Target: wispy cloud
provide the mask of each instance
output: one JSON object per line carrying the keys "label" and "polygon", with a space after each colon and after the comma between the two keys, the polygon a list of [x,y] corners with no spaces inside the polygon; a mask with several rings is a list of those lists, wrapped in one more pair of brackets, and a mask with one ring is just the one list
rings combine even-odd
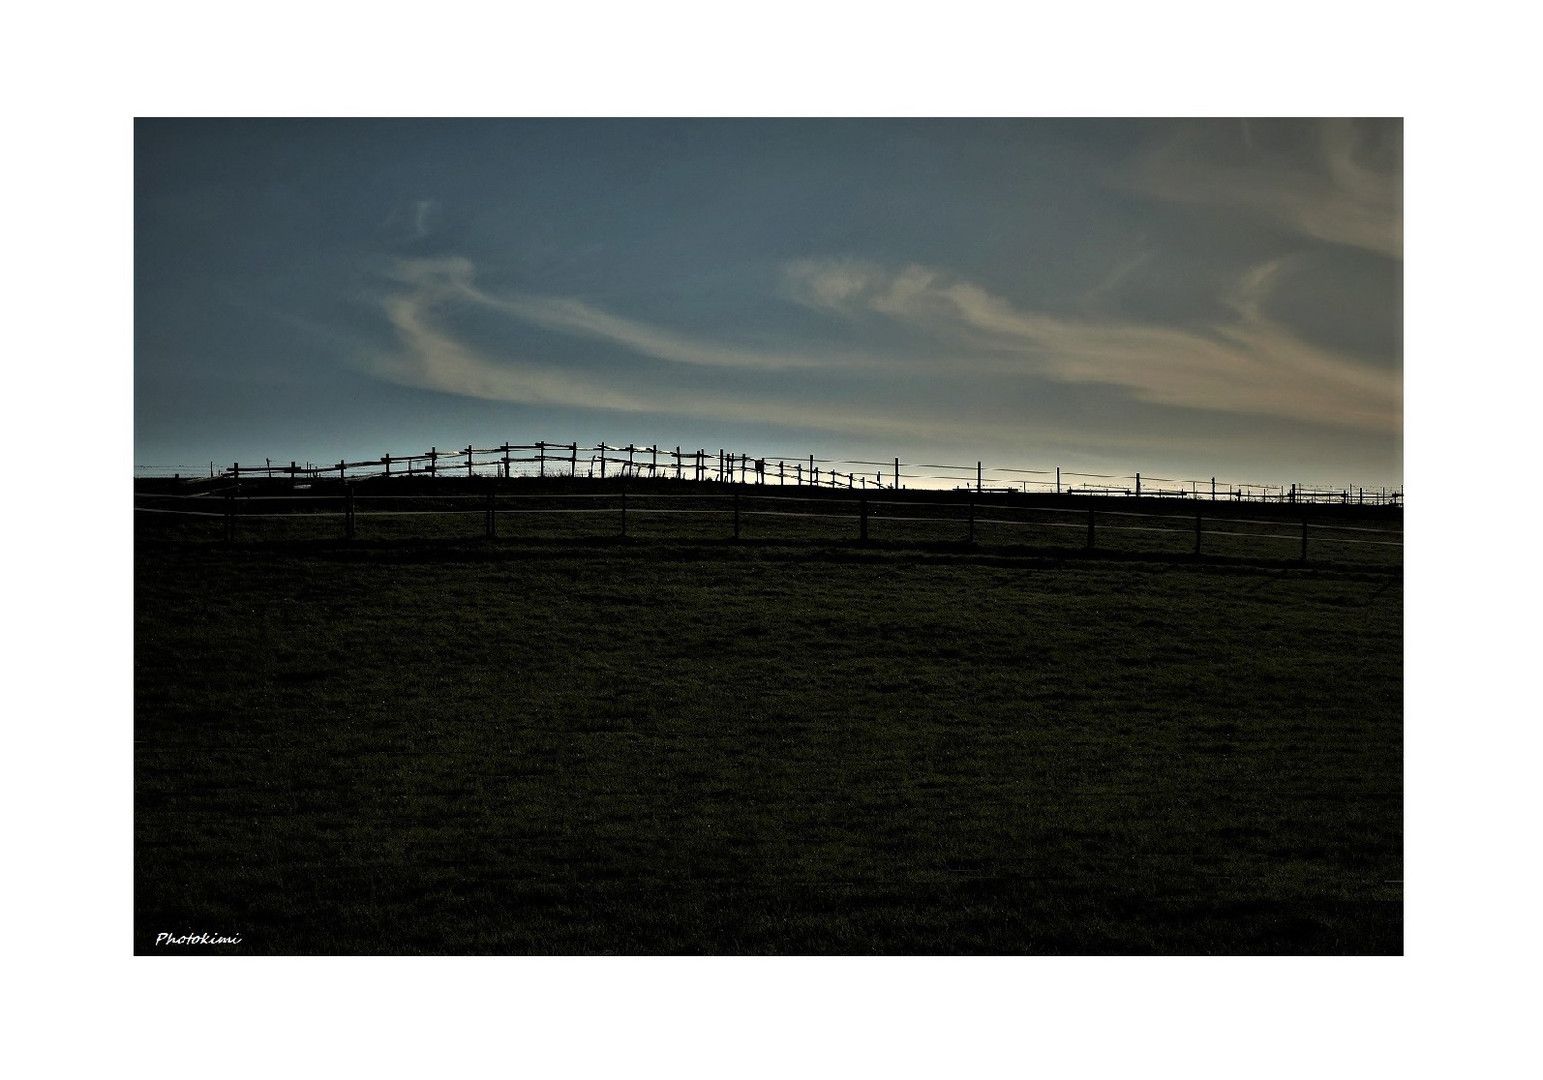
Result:
{"label": "wispy cloud", "polygon": [[1288,154],[1263,147],[1246,121],[1234,127],[1192,124],[1143,157],[1121,178],[1121,185],[1154,198],[1177,203],[1228,208],[1251,213],[1309,238],[1360,248],[1401,260],[1403,252],[1402,124],[1394,120],[1376,124],[1334,118],[1315,123],[1314,139],[1305,151]]}
{"label": "wispy cloud", "polygon": [[396,204],[380,225],[397,243],[410,243],[424,239],[433,233],[441,211],[441,204],[436,198],[424,198]]}
{"label": "wispy cloud", "polygon": [[584,402],[595,408],[635,411],[646,407],[643,403],[600,380],[532,366],[499,364],[437,325],[433,318],[434,299],[421,294],[389,297],[384,303],[386,317],[398,335],[402,348],[393,352],[372,352],[364,358],[365,366],[376,375],[400,384],[489,400],[562,405]]}
{"label": "wispy cloud", "polygon": [[[369,350],[358,357],[361,366],[374,375],[400,385],[496,401],[677,415],[884,436],[945,434],[954,427],[921,410],[900,408],[875,414],[801,400],[795,392],[780,396],[773,391],[749,396],[701,384],[640,385],[633,380],[585,372],[577,366],[530,362],[517,356],[493,356],[459,339],[443,325],[445,302],[468,297],[519,318],[527,318],[530,310],[522,302],[488,299],[471,286],[473,267],[466,259],[452,259],[399,264],[395,277],[415,287],[382,300],[383,310],[401,345],[394,351]],[[661,337],[692,355],[718,355],[715,348],[674,335],[649,332],[634,337],[653,346]],[[571,310],[555,301],[534,305],[547,328],[565,329]],[[591,336],[594,325],[606,325],[604,313],[597,320],[582,314],[573,332]],[[740,358],[748,367],[755,356],[747,354]],[[766,366],[777,367],[775,355]]]}
{"label": "wispy cloud", "polygon": [[415,201],[412,219],[413,233],[414,239],[420,239],[429,235],[433,215],[437,212],[438,204],[433,198]]}
{"label": "wispy cloud", "polygon": [[[397,263],[393,275],[399,287],[381,301],[399,343],[397,351],[369,355],[363,363],[373,374],[401,384],[490,400],[683,415],[880,435],[1006,434],[1012,425],[922,393],[848,405],[842,394],[820,394],[820,375],[847,374],[874,361],[814,342],[800,349],[761,351],[715,342],[629,320],[571,298],[491,295],[478,287],[470,261],[451,258]],[[890,375],[919,375],[928,386],[953,377],[988,377],[1003,387],[1032,387],[1036,379],[1112,386],[1148,403],[1390,432],[1401,429],[1401,377],[1306,343],[1264,313],[1264,302],[1285,264],[1280,259],[1251,269],[1227,298],[1233,318],[1199,329],[1059,317],[1021,309],[975,284],[917,264],[896,271],[854,260],[802,260],[785,266],[786,297],[843,319],[898,324],[912,341],[909,354],[888,360]],[[489,354],[455,335],[454,310],[468,304],[560,335],[602,340],[634,353],[683,365],[678,377],[644,378],[624,363],[606,368]],[[732,369],[769,374],[797,371],[800,379],[726,383]]]}
{"label": "wispy cloud", "polygon": [[904,321],[918,333],[946,345],[975,371],[1001,375],[1040,376],[1068,382],[1090,382],[1120,386],[1151,403],[1294,419],[1386,431],[1401,429],[1401,381],[1398,375],[1313,346],[1262,313],[1262,302],[1283,264],[1278,260],[1254,268],[1240,280],[1228,300],[1236,318],[1198,330],[1149,324],[1069,319],[1021,310],[974,284],[916,264],[896,272],[857,261],[803,260],[786,267],[791,296],[805,304],[850,318],[884,317]]}
{"label": "wispy cloud", "polygon": [[879,365],[879,357],[825,348],[816,355],[797,350],[773,350],[749,348],[727,341],[691,336],[613,314],[574,298],[514,293],[494,296],[476,286],[474,264],[462,257],[431,260],[404,260],[398,263],[392,276],[436,301],[457,300],[494,310],[549,331],[607,342],[643,356],[688,365],[768,371]]}
{"label": "wispy cloud", "polygon": [[1087,311],[1096,312],[1106,299],[1114,295],[1136,270],[1151,261],[1154,253],[1149,250],[1139,252],[1121,261],[1096,285],[1082,294],[1078,299],[1078,304]]}

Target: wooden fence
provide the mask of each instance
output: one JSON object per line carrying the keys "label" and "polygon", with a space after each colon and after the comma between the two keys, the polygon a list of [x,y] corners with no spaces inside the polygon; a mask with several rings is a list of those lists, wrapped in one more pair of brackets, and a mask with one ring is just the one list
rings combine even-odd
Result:
{"label": "wooden fence", "polygon": [[612,536],[641,538],[987,544],[1060,550],[1149,552],[1308,560],[1402,562],[1402,510],[1304,504],[1291,515],[1261,514],[1259,505],[1191,500],[1182,510],[1170,500],[939,491],[773,491],[748,483],[686,485],[686,491],[664,482],[613,480],[604,485],[535,483],[491,481],[389,484],[379,481],[329,483],[330,490],[290,486],[289,477],[188,494],[173,489],[136,491],[135,508],[143,522],[218,521],[220,539],[414,538],[563,539]]}
{"label": "wooden fence", "polygon": [[[495,477],[637,478],[876,491],[913,488],[987,492],[1045,493],[1296,504],[1402,505],[1403,489],[1237,483],[1206,479],[1174,479],[1134,473],[1129,475],[990,467],[979,461],[971,465],[833,459],[804,456],[768,455],[649,446],[536,442],[442,451],[433,446],[427,452],[321,465],[309,462],[246,464],[237,462],[226,468],[207,467],[210,480],[287,479],[292,487],[328,480]],[[191,468],[137,467],[138,474],[198,479],[204,474]]]}

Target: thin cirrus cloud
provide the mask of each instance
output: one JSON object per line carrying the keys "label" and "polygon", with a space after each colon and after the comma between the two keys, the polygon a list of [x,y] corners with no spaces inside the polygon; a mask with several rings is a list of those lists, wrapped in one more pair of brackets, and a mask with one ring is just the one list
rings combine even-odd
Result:
{"label": "thin cirrus cloud", "polygon": [[545,330],[607,342],[644,356],[689,365],[769,371],[816,368],[875,366],[882,362],[877,357],[827,350],[816,356],[807,352],[749,349],[730,343],[696,338],[603,311],[578,299],[524,294],[494,296],[475,286],[475,266],[466,258],[454,257],[432,260],[401,260],[391,276],[414,289],[422,300],[429,302],[461,301],[496,311]]}
{"label": "thin cirrus cloud", "polygon": [[[636,352],[684,364],[777,370],[791,366],[783,354],[750,352],[691,339],[606,314],[581,303],[557,298],[494,298],[472,285],[474,268],[467,259],[402,261],[392,276],[411,288],[383,299],[382,307],[401,348],[388,352],[372,350],[358,357],[364,371],[401,385],[493,401],[681,415],[879,435],[946,433],[950,425],[913,412],[857,414],[844,409],[766,395],[750,396],[696,383],[661,387],[608,378],[573,367],[530,363],[514,357],[494,357],[459,339],[443,325],[442,306],[453,299],[468,300],[542,327],[631,346]],[[800,357],[800,366],[814,366]]]}
{"label": "thin cirrus cloud", "polygon": [[971,282],[950,278],[939,270],[913,265],[897,272],[857,261],[801,260],[787,266],[788,293],[800,303],[849,318],[879,317],[904,321],[918,333],[949,345],[982,374],[1040,376],[1071,383],[1116,385],[1153,404],[1258,415],[1389,432],[1401,430],[1401,385],[1399,376],[1311,345],[1263,313],[1262,304],[1285,261],[1276,259],[1249,270],[1226,299],[1236,318],[1198,329],[1136,323],[1068,319],[1023,311]]}
{"label": "thin cirrus cloud", "polygon": [[[1401,430],[1401,377],[1305,342],[1264,313],[1264,302],[1286,263],[1279,258],[1250,269],[1226,299],[1234,318],[1198,328],[1059,317],[1022,310],[975,284],[917,264],[897,271],[855,260],[799,260],[784,266],[785,298],[849,322],[871,320],[905,328],[914,352],[883,359],[888,370],[1118,387],[1147,404],[1263,416],[1387,433]],[[396,383],[490,400],[635,412],[658,412],[878,434],[946,432],[961,421],[947,402],[918,398],[860,410],[811,404],[772,384],[751,388],[714,385],[712,368],[750,371],[857,372],[880,363],[874,356],[812,344],[798,349],[761,350],[699,338],[614,315],[576,299],[520,295],[494,296],[477,287],[469,259],[402,260],[392,275],[404,288],[382,301],[401,348],[365,358],[366,370]],[[467,303],[561,335],[605,342],[635,354],[695,369],[688,377],[660,384],[629,378],[624,367],[603,373],[513,357],[495,358],[459,339],[447,327],[446,307]]]}
{"label": "thin cirrus cloud", "polygon": [[431,197],[417,199],[395,205],[380,224],[380,228],[398,242],[412,243],[430,237],[436,230],[436,225],[441,213],[441,204],[439,200]]}
{"label": "thin cirrus cloud", "polygon": [[413,235],[414,239],[420,239],[428,236],[431,230],[431,219],[437,210],[437,202],[431,198],[415,201],[413,213]]}
{"label": "thin cirrus cloud", "polygon": [[1378,138],[1401,142],[1401,124],[1362,124],[1348,119],[1317,120],[1309,154],[1287,156],[1256,144],[1246,120],[1234,129],[1217,125],[1188,125],[1133,164],[1116,185],[1158,200],[1210,208],[1227,207],[1252,215],[1307,238],[1366,250],[1395,259],[1403,259],[1403,202],[1402,153],[1379,155]]}

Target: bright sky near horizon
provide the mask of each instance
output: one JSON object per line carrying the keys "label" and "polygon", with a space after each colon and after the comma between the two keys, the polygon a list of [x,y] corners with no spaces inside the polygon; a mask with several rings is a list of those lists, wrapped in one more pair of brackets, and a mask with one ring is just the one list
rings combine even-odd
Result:
{"label": "bright sky near horizon", "polygon": [[919,461],[1266,483],[1403,484],[1403,128],[1401,120],[139,120],[135,124],[135,466],[365,458],[502,442],[638,443],[838,458]]}

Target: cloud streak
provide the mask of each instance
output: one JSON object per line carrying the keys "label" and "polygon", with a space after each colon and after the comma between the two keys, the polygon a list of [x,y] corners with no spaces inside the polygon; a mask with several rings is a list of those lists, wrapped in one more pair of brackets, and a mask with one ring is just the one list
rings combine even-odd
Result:
{"label": "cloud streak", "polygon": [[1234,139],[1218,127],[1191,126],[1141,158],[1119,181],[1120,186],[1163,201],[1209,207],[1226,207],[1252,214],[1306,238],[1368,250],[1395,259],[1403,259],[1402,125],[1395,121],[1376,128],[1344,118],[1318,121],[1315,141],[1306,160],[1289,161],[1259,146],[1245,121]]}
{"label": "cloud streak", "polygon": [[791,350],[750,349],[728,342],[697,338],[609,313],[577,299],[516,293],[495,297],[476,286],[474,265],[464,258],[455,257],[435,260],[402,260],[391,276],[439,301],[457,300],[495,311],[549,331],[606,342],[644,356],[684,365],[769,371],[841,367],[874,367],[884,362],[877,357],[827,349],[817,355]]}
{"label": "cloud streak", "polygon": [[801,303],[849,318],[883,317],[903,321],[919,333],[948,346],[978,373],[1046,377],[1066,382],[1091,382],[1122,387],[1149,403],[1259,415],[1388,432],[1401,430],[1401,377],[1309,344],[1262,313],[1262,303],[1283,264],[1279,259],[1251,269],[1228,299],[1237,318],[1196,330],[1150,324],[1082,321],[1023,311],[978,286],[916,264],[896,272],[860,262],[803,260],[787,266],[790,295]]}
{"label": "cloud streak", "polygon": [[[443,305],[457,297],[481,297],[470,285],[471,265],[464,259],[400,265],[397,279],[419,287],[383,299],[383,310],[402,347],[390,352],[371,350],[359,356],[362,368],[376,376],[400,385],[495,401],[535,405],[582,407],[633,413],[656,413],[894,437],[907,434],[944,435],[958,427],[912,410],[860,414],[838,407],[769,396],[745,396],[694,384],[683,394],[678,386],[637,386],[629,381],[587,373],[576,367],[535,364],[514,357],[494,357],[458,339],[442,325]],[[521,302],[488,299],[488,306],[524,318],[528,310]],[[544,316],[553,310],[567,314],[573,310],[555,302],[535,308]],[[712,346],[691,343],[689,355],[717,355]],[[676,335],[649,333],[640,337],[650,344]],[[565,317],[540,320],[547,328],[566,326]],[[594,324],[585,312],[579,333],[587,337]],[[735,358],[737,366],[750,366],[753,358],[747,354]],[[779,367],[773,354],[767,369]]]}
{"label": "cloud streak", "polygon": [[[1226,299],[1234,318],[1199,328],[1067,318],[1023,310],[971,282],[916,264],[896,271],[854,260],[801,260],[785,266],[785,297],[840,319],[904,330],[912,352],[886,361],[889,376],[915,376],[928,386],[967,376],[1024,392],[1041,380],[1113,387],[1154,405],[1262,416],[1388,433],[1401,430],[1400,376],[1306,343],[1264,313],[1264,303],[1285,265],[1280,259],[1251,268]],[[874,358],[813,344],[804,349],[756,350],[698,338],[610,314],[573,298],[492,295],[477,287],[468,259],[401,261],[391,274],[400,287],[381,302],[401,348],[365,358],[366,370],[395,383],[489,400],[681,415],[879,435],[956,435],[998,427],[1005,438],[1013,425],[969,414],[968,409],[923,393],[855,407],[841,404],[843,395],[820,393],[820,376],[847,375],[878,363]],[[463,341],[449,327],[456,308],[466,304],[561,336],[606,342],[632,353],[681,365],[679,375],[645,380],[625,362],[602,372],[584,365],[531,361],[516,355],[494,356]],[[712,372],[801,373],[796,385],[783,380],[728,384]]]}

